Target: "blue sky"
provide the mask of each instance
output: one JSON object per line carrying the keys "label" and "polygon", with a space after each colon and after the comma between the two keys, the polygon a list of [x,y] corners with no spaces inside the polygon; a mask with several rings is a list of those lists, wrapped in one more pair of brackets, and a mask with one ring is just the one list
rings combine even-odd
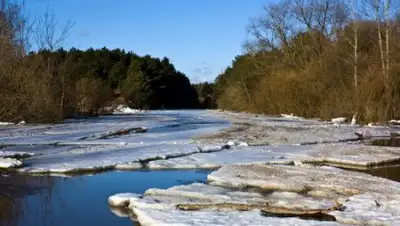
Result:
{"label": "blue sky", "polygon": [[99,48],[105,46],[109,48],[122,48],[136,53],[140,55],[149,54],[156,57],[168,56],[177,69],[185,73],[193,82],[206,81],[211,81],[229,65],[234,57],[243,51],[242,45],[246,39],[246,27],[250,18],[259,16],[262,11],[262,6],[267,0],[135,0],[26,0],[26,10],[31,17],[42,14],[48,6],[62,25],[69,20],[75,23],[65,44],[66,48],[74,47],[85,49],[90,47]]}

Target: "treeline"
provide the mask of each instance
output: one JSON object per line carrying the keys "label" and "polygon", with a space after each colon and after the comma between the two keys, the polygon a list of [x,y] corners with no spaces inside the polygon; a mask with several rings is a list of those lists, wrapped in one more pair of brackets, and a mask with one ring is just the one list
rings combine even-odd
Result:
{"label": "treeline", "polygon": [[[184,109],[200,107],[199,100],[196,90],[184,74],[176,70],[172,63],[166,58],[161,59],[149,56],[139,56],[133,53],[118,49],[110,50],[106,48],[81,50],[75,49],[65,50],[59,47],[66,36],[69,27],[65,28],[60,36],[56,37],[52,30],[57,22],[49,13],[39,20],[35,30],[24,27],[25,19],[21,13],[21,5],[8,3],[6,8],[0,9],[0,121],[15,121],[22,120],[48,122],[60,120],[77,114],[90,115],[97,115],[102,108],[109,105],[120,95],[130,107],[145,109]],[[30,39],[26,37],[26,32],[33,32],[33,37],[38,39],[40,50],[26,54]]]}
{"label": "treeline", "polygon": [[246,54],[236,57],[231,64],[215,81],[215,100],[220,108],[238,111],[250,111],[270,114],[291,113],[303,116],[327,118],[357,114],[362,121],[377,121],[400,117],[400,27],[399,4],[395,1],[351,1],[329,0],[287,0],[265,5],[264,12],[259,18],[252,21],[248,28],[250,37],[246,47]]}

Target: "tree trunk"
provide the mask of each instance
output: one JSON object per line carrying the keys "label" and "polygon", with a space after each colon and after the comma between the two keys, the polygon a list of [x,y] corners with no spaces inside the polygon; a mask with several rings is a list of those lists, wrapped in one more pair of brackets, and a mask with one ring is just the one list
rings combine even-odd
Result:
{"label": "tree trunk", "polygon": [[385,88],[386,87],[387,89],[387,78],[385,62],[385,56],[383,46],[382,36],[381,31],[381,22],[379,12],[380,4],[380,0],[375,0],[375,10],[377,27],[378,37],[378,41],[380,52],[381,61],[382,73],[384,77]]}
{"label": "tree trunk", "polygon": [[389,76],[390,64],[390,59],[389,42],[390,36],[389,32],[390,28],[389,11],[389,0],[386,0],[385,5],[385,11],[386,27],[385,31],[386,45],[386,71],[388,78],[386,79],[390,80]]}

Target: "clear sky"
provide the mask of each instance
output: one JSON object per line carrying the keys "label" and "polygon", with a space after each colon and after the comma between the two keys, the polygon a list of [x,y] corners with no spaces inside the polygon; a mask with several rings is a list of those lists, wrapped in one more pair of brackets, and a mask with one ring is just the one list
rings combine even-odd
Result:
{"label": "clear sky", "polygon": [[262,7],[266,0],[111,0],[26,0],[26,10],[30,17],[41,14],[49,7],[50,11],[54,13],[61,25],[69,20],[75,23],[65,44],[65,48],[76,47],[81,49],[106,47],[126,49],[141,55],[149,54],[156,57],[167,56],[177,69],[185,73],[193,82],[206,81],[211,81],[229,65],[234,57],[243,51],[242,45],[246,39],[246,27],[250,18],[259,16],[262,11]]}

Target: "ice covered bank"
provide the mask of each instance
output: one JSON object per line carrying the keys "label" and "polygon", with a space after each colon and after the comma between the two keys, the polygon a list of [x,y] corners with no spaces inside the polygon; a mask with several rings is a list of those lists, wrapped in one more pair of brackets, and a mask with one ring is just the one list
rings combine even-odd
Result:
{"label": "ice covered bank", "polygon": [[194,183],[189,185],[173,187],[165,190],[161,189],[149,189],[143,195],[131,194],[122,194],[109,197],[109,205],[125,206],[131,210],[136,216],[141,225],[264,225],[347,225],[351,224],[364,225],[398,225],[400,221],[400,184],[395,182],[361,173],[351,172],[329,167],[309,167],[269,165],[228,165],[208,175],[209,184]]}
{"label": "ice covered bank", "polygon": [[238,113],[213,111],[214,115],[232,122],[232,127],[215,134],[201,138],[206,142],[226,142],[230,140],[240,140],[252,145],[270,145],[293,144],[308,144],[327,143],[353,141],[366,138],[399,136],[400,128],[396,127],[374,126],[365,126],[346,124],[337,124],[330,122],[305,119],[293,119],[285,117],[271,117],[262,115],[258,115],[246,113]]}

